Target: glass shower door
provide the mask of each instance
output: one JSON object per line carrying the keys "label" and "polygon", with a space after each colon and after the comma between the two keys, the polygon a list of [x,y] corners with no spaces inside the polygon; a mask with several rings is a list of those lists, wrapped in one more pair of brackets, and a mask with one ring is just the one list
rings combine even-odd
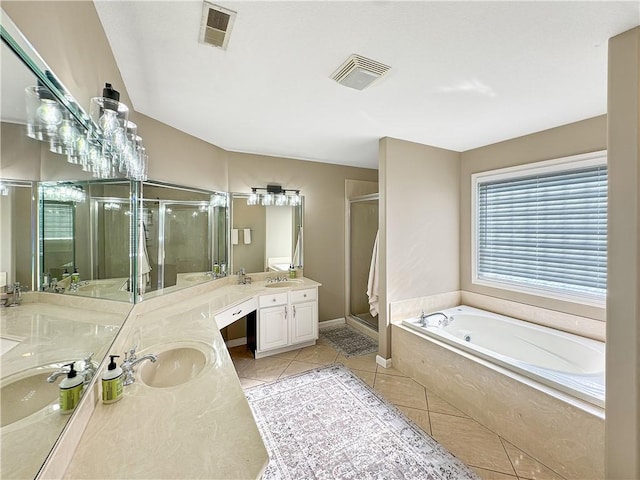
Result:
{"label": "glass shower door", "polygon": [[355,199],[350,202],[350,246],[350,293],[349,297],[350,315],[374,330],[378,331],[378,319],[370,314],[369,307],[369,299],[367,295],[368,280],[372,257],[373,248],[378,227],[378,199],[376,198]]}
{"label": "glass shower door", "polygon": [[159,236],[164,242],[163,249],[164,253],[162,278],[164,288],[177,284],[177,274],[187,273],[206,272],[212,270],[211,253],[211,233],[212,227],[209,213],[210,205],[197,202],[161,202],[160,209],[164,220],[161,225],[162,230]]}

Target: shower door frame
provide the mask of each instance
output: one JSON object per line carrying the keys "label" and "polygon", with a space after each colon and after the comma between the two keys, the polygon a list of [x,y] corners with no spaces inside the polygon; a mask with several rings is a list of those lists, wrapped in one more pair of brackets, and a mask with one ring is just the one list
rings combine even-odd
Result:
{"label": "shower door frame", "polygon": [[[364,321],[351,314],[351,210],[352,204],[375,200],[379,207],[380,193],[375,193],[346,199],[345,244],[345,318],[346,322],[356,327],[366,328],[367,330],[371,330],[371,326],[365,325]],[[378,229],[379,231],[380,219],[378,212]],[[378,331],[379,333],[379,324]]]}

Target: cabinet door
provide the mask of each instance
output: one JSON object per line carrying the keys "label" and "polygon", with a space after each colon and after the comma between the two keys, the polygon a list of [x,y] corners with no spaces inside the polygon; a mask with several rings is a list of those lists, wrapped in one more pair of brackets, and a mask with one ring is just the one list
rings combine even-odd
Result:
{"label": "cabinet door", "polygon": [[318,327],[317,302],[306,302],[292,305],[292,337],[291,342],[292,344],[316,340],[318,337]]}
{"label": "cabinet door", "polygon": [[288,310],[287,305],[267,308],[263,308],[259,310],[258,327],[258,351],[263,351],[283,347],[288,345],[288,323],[287,314]]}

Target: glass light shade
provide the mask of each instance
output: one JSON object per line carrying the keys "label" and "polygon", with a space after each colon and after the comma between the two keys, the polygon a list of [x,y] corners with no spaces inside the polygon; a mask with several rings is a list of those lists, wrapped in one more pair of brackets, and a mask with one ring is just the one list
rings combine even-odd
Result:
{"label": "glass light shade", "polygon": [[284,193],[280,193],[280,194],[275,195],[275,205],[278,206],[286,206],[287,204],[287,197]]}
{"label": "glass light shade", "polygon": [[274,205],[274,194],[272,193],[267,193],[262,196],[262,205],[265,206],[269,206]]}
{"label": "glass light shade", "polygon": [[260,201],[259,194],[255,191],[253,191],[249,196],[247,200],[247,205],[258,205]]}
{"label": "glass light shade", "polygon": [[43,86],[30,86],[25,89],[25,95],[27,119],[27,136],[42,141],[47,141],[57,136],[57,129],[62,120],[62,113],[59,105],[49,90]]}
{"label": "glass light shade", "polygon": [[291,206],[297,206],[301,204],[301,199],[299,194],[297,193],[293,195],[290,195],[288,198],[288,204]]}

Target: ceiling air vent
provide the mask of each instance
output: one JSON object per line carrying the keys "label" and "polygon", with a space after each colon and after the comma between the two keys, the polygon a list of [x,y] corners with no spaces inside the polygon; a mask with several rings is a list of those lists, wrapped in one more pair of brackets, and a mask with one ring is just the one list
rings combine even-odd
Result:
{"label": "ceiling air vent", "polygon": [[230,10],[204,1],[203,8],[200,37],[199,41],[202,43],[226,49],[228,44],[231,31],[236,16],[236,12]]}
{"label": "ceiling air vent", "polygon": [[361,56],[353,53],[330,77],[342,85],[355,89],[362,90],[370,85],[389,71],[391,67],[370,59]]}

